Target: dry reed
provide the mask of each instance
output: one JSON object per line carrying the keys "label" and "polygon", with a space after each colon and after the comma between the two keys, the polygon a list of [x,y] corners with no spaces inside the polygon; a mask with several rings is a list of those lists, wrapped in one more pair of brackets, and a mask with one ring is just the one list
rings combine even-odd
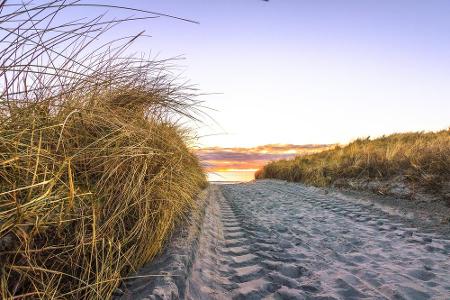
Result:
{"label": "dry reed", "polygon": [[175,225],[195,204],[195,196],[205,184],[205,177],[197,159],[189,150],[190,134],[175,122],[180,118],[195,118],[194,90],[178,82],[170,73],[169,62],[125,55],[126,51],[141,34],[100,44],[103,34],[118,24],[135,20],[155,18],[158,14],[141,10],[133,10],[140,16],[105,21],[103,17],[63,22],[58,21],[61,13],[76,7],[83,7],[82,1],[56,1],[14,5],[0,1],[0,88],[0,299],[109,299],[121,279],[158,253]]}

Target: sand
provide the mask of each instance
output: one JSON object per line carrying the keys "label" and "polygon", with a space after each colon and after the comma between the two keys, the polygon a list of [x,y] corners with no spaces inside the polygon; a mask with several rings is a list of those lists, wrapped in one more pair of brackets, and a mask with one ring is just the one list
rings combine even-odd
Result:
{"label": "sand", "polygon": [[[203,217],[192,223],[189,235],[179,235],[169,244],[167,250],[159,259],[140,270],[141,276],[170,271],[156,280],[131,280],[124,288],[123,298],[132,299],[392,299],[450,299],[450,236],[446,230],[437,231],[421,222],[416,222],[393,210],[382,209],[379,204],[360,199],[357,194],[328,193],[323,190],[302,185],[272,180],[265,180],[250,183],[231,185],[212,185],[209,189]],[[174,264],[173,253],[185,257]],[[169,260],[170,264],[164,265],[164,260]]]}

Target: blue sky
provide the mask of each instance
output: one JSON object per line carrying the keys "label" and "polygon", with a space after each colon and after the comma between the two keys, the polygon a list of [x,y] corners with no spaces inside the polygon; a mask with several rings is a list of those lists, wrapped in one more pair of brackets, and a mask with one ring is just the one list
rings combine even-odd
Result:
{"label": "blue sky", "polygon": [[[212,110],[206,111],[218,124],[207,119],[199,126],[200,146],[240,147],[279,143],[301,144],[346,142],[360,136],[373,136],[400,131],[445,129],[450,123],[450,1],[326,1],[274,0],[267,2],[255,0],[161,1],[136,1],[126,1],[129,6],[161,12],[195,20],[201,24],[193,24],[166,18],[130,23],[117,28],[109,35],[114,36],[136,33],[143,29],[153,37],[140,40],[132,49],[137,52],[152,52],[162,58],[183,55],[179,70],[205,93],[221,93],[201,97]],[[124,11],[111,11],[110,16],[132,14]],[[123,1],[107,1],[122,5]]]}

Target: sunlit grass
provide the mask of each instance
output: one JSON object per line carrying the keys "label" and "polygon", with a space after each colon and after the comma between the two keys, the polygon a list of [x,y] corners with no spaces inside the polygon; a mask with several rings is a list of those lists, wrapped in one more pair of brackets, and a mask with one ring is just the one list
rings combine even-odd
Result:
{"label": "sunlit grass", "polygon": [[396,177],[400,177],[409,183],[433,192],[439,192],[444,184],[450,182],[450,129],[437,132],[424,132],[395,134],[375,139],[359,139],[345,146],[332,149],[320,153],[297,157],[292,160],[282,160],[269,163],[254,174],[257,179],[268,178],[274,178],[305,183],[320,186],[330,185],[344,179],[388,180]]}
{"label": "sunlit grass", "polygon": [[[158,253],[177,222],[185,217],[189,210],[195,207],[195,198],[205,183],[205,177],[197,159],[186,145],[191,135],[173,120],[183,117],[192,118],[196,108],[191,89],[177,83],[166,68],[166,62],[124,56],[123,51],[137,36],[131,37],[118,45],[110,42],[95,48],[100,34],[108,30],[115,21],[104,22],[99,19],[53,25],[52,17],[70,6],[71,2],[56,1],[37,5],[1,7],[0,23],[4,29],[0,48],[2,93],[0,97],[0,299],[109,299],[121,280]],[[6,28],[15,28],[10,33]]]}

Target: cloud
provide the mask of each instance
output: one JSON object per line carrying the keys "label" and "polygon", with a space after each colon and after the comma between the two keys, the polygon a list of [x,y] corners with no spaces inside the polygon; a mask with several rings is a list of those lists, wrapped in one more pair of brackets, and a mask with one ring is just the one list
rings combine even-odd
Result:
{"label": "cloud", "polygon": [[282,144],[271,144],[269,145],[264,145],[251,148],[242,148],[238,147],[234,148],[225,148],[217,147],[199,148],[196,152],[205,168],[208,172],[235,171],[246,171],[255,170],[261,167],[270,161],[282,159],[289,159],[299,155],[317,152],[330,148],[331,145],[318,145],[312,144],[304,145]]}

